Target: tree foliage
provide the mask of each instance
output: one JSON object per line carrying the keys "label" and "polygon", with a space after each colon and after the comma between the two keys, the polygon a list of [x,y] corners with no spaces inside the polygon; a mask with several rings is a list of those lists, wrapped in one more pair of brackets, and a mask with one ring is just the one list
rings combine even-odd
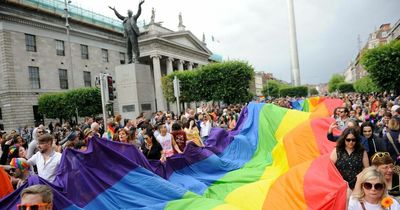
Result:
{"label": "tree foliage", "polygon": [[229,62],[213,63],[203,66],[198,69],[191,71],[177,71],[167,75],[162,78],[162,84],[164,96],[166,97],[167,101],[175,101],[173,86],[173,80],[175,75],[180,81],[181,92],[180,101],[183,102],[208,101],[223,101],[228,104],[246,102],[251,100],[252,96],[249,90],[250,82],[254,76],[254,71],[252,66],[245,62],[237,61],[227,61]]}
{"label": "tree foliage", "polygon": [[392,90],[396,91],[396,94],[400,92],[400,55],[400,41],[393,41],[388,44],[382,45],[378,47],[371,49],[367,50],[363,55],[361,59],[361,63],[369,74],[371,79],[380,87],[384,90],[388,91]]}
{"label": "tree foliage", "polygon": [[305,96],[304,97],[308,95],[308,87],[304,86],[297,86],[295,87],[288,87],[280,89],[280,92],[281,96],[299,97]]}
{"label": "tree foliage", "polygon": [[280,89],[285,88],[291,87],[290,86],[279,81],[275,80],[268,80],[268,83],[264,85],[262,92],[263,95],[267,97],[268,95],[272,97],[280,97]]}
{"label": "tree foliage", "polygon": [[343,93],[354,92],[353,84],[349,83],[344,82],[340,83],[337,86],[338,91],[339,89],[339,92]]}
{"label": "tree foliage", "polygon": [[319,93],[317,89],[315,88],[310,88],[310,95],[318,95]]}
{"label": "tree foliage", "polygon": [[45,115],[48,119],[49,118],[69,119],[72,114],[70,110],[66,108],[67,101],[66,98],[66,94],[64,93],[47,93],[49,94],[44,94],[39,96],[38,101],[38,108],[40,113]]}
{"label": "tree foliage", "polygon": [[328,91],[332,93],[333,92],[337,90],[338,88],[338,84],[345,82],[344,80],[344,76],[343,75],[335,74],[334,73],[328,83]]}
{"label": "tree foliage", "polygon": [[76,89],[66,92],[66,98],[68,101],[67,105],[70,109],[75,111],[77,108],[79,116],[94,116],[98,114],[102,113],[101,94],[101,92],[99,88],[78,88],[80,89]]}
{"label": "tree foliage", "polygon": [[80,116],[94,116],[102,112],[101,100],[101,96],[100,89],[96,88],[81,88],[66,92],[54,93],[50,93],[41,95],[38,100],[39,112],[44,115],[48,118],[69,119],[75,115],[77,109]]}
{"label": "tree foliage", "polygon": [[380,89],[370,77],[369,75],[366,76],[356,81],[353,85],[356,92],[361,93],[365,93],[380,92]]}

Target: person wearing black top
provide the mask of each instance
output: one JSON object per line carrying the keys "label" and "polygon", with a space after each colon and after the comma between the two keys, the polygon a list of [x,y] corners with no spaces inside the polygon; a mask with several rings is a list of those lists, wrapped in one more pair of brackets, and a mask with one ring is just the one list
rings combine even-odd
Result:
{"label": "person wearing black top", "polygon": [[354,128],[346,128],[338,139],[336,148],[334,148],[330,156],[330,158],[335,165],[339,172],[342,176],[344,180],[348,182],[349,188],[353,190],[356,183],[356,178],[359,173],[365,168],[369,166],[368,156],[362,145],[358,129]]}
{"label": "person wearing black top", "polygon": [[361,143],[364,147],[364,148],[367,152],[369,159],[370,160],[375,153],[380,152],[387,152],[387,144],[383,140],[373,133],[374,129],[374,127],[372,123],[368,121],[364,122],[361,126]]}
{"label": "person wearing black top", "polygon": [[144,141],[142,145],[141,144],[141,149],[145,157],[150,160],[160,160],[161,158],[162,151],[162,147],[159,143],[154,136],[153,132],[152,132],[149,128],[143,136],[144,140]]}

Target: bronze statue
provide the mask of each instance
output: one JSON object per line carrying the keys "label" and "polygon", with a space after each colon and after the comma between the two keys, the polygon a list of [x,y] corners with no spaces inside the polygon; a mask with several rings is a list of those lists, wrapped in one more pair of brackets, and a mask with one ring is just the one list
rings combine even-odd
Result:
{"label": "bronze statue", "polygon": [[[144,2],[144,0],[141,0],[139,4],[137,14],[133,16],[132,15],[132,10],[128,10],[128,16],[126,17],[123,16],[118,13],[114,7],[109,6],[109,8],[113,10],[117,17],[123,21],[124,31],[124,37],[126,37],[127,48],[128,62],[129,63],[137,63],[140,55],[138,42],[138,38],[140,34],[139,29],[137,25],[137,20],[141,13],[141,6]],[[133,57],[132,59],[133,55],[134,54],[134,59]],[[133,54],[132,53],[133,50]]]}

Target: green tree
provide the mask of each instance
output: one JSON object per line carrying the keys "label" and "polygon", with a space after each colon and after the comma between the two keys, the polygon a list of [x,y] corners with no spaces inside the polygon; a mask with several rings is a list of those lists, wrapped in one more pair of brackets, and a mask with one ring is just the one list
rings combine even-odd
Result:
{"label": "green tree", "polygon": [[333,92],[337,90],[338,89],[338,85],[339,83],[343,83],[344,81],[344,76],[343,76],[339,74],[333,74],[331,78],[328,83],[328,91],[332,93]]}
{"label": "green tree", "polygon": [[359,93],[365,93],[380,92],[380,89],[370,77],[369,75],[366,76],[356,81],[353,86],[354,86],[355,91]]}
{"label": "green tree", "polygon": [[78,112],[79,116],[94,116],[98,114],[102,113],[101,94],[101,92],[99,88],[78,88],[80,89],[76,89],[66,92],[66,97],[68,109],[73,110],[74,114],[76,109]]}
{"label": "green tree", "polygon": [[318,95],[319,93],[317,89],[315,88],[310,88],[309,92],[310,90],[310,95]]}
{"label": "green tree", "polygon": [[400,93],[400,56],[400,41],[393,41],[388,44],[382,45],[378,47],[368,50],[362,55],[361,62],[364,67],[369,74],[371,79],[383,90],[389,91],[394,90],[396,93]]}
{"label": "green tree", "polygon": [[354,92],[353,84],[349,83],[344,82],[340,83],[337,86],[338,91],[339,89],[339,92],[343,93]]}
{"label": "green tree", "polygon": [[223,101],[228,104],[235,103],[246,102],[250,100],[252,96],[249,91],[250,82],[254,76],[254,72],[253,67],[246,62],[236,61],[227,61],[229,62],[213,63],[203,66],[196,70],[192,71],[182,71],[174,72],[163,77],[162,82],[163,91],[164,95],[168,101],[175,101],[173,86],[173,79],[175,75],[180,80],[181,92],[180,100],[183,102],[204,101]]}
{"label": "green tree", "polygon": [[268,83],[264,85],[262,92],[262,93],[266,98],[268,95],[275,98],[280,96],[280,89],[285,88],[291,87],[288,85],[283,83],[276,80],[268,80]]}
{"label": "green tree", "polygon": [[61,122],[64,119],[70,119],[73,115],[73,110],[68,109],[66,97],[66,93],[48,93],[46,94],[40,95],[38,99],[38,108],[40,113],[45,115],[46,118],[60,119]]}
{"label": "green tree", "polygon": [[308,94],[308,87],[304,86],[297,86],[295,87],[291,87],[281,88],[280,91],[281,96],[286,97],[284,96],[297,97],[307,96]]}
{"label": "green tree", "polygon": [[100,89],[96,88],[80,88],[65,92],[44,94],[40,96],[38,100],[39,112],[44,115],[48,118],[57,118],[61,120],[65,119],[66,120],[72,118],[75,114],[77,109],[80,116],[94,116],[102,112],[101,100],[101,96]]}

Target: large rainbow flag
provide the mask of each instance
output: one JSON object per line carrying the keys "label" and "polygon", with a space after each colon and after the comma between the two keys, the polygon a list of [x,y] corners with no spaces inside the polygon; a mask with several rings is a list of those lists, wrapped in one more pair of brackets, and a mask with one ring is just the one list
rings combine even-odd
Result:
{"label": "large rainbow flag", "polygon": [[345,209],[347,185],[329,159],[329,155],[335,144],[326,140],[326,132],[333,119],[329,118],[334,108],[343,104],[340,100],[320,98],[312,98],[308,103],[309,112],[287,109],[269,104],[251,103],[242,111],[236,127],[233,131],[228,132],[222,129],[213,129],[206,143],[206,147],[202,148],[190,143],[183,154],[174,156],[165,163],[157,161],[148,161],[134,146],[102,139],[92,139],[87,151],[83,152],[67,149],[64,153],[55,183],[51,184],[40,178],[32,176],[26,184],[0,201],[0,209],[13,209],[20,200],[19,194],[22,189],[30,185],[41,183],[51,186],[55,191],[54,209],[183,209],[247,209],[251,210],[262,209]]}

